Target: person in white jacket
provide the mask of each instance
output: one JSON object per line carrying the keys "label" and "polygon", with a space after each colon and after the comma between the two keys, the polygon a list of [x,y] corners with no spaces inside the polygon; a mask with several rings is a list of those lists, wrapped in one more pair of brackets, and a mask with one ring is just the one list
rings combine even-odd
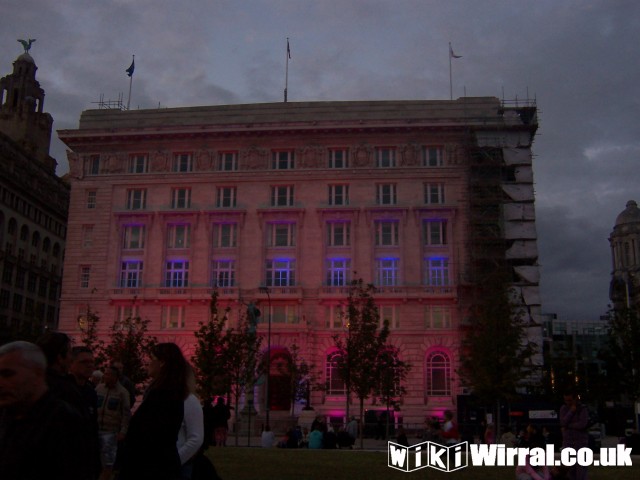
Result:
{"label": "person in white jacket", "polygon": [[181,478],[185,480],[191,479],[193,468],[193,459],[202,445],[204,440],[204,424],[202,407],[199,399],[195,394],[196,389],[195,376],[190,365],[188,365],[187,379],[190,392],[189,396],[184,400],[184,413],[182,425],[178,435],[177,446],[180,459],[182,465],[181,474]]}

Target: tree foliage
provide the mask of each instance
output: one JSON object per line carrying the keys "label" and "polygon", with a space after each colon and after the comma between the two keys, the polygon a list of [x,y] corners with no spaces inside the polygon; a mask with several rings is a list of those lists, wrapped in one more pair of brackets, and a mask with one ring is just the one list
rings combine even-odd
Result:
{"label": "tree foliage", "polygon": [[97,369],[102,369],[107,360],[107,356],[105,350],[105,344],[104,340],[100,339],[98,335],[98,326],[100,318],[88,305],[86,312],[81,316],[79,321],[81,329],[80,339],[80,343],[91,350],[93,354],[95,365]]}
{"label": "tree foliage", "polygon": [[622,390],[633,400],[640,398],[640,315],[636,309],[629,308],[615,309],[609,311],[609,337],[607,357],[608,363],[607,373],[610,381],[619,386],[618,391]]}
{"label": "tree foliage", "polygon": [[194,334],[196,338],[196,349],[192,361],[195,368],[196,381],[199,395],[205,399],[209,399],[216,395],[222,395],[228,393],[231,387],[225,351],[228,347],[226,325],[229,309],[228,307],[222,315],[218,307],[218,292],[214,290],[210,302],[209,317],[206,322],[199,322],[199,328]]}
{"label": "tree foliage", "polygon": [[291,406],[292,412],[296,402],[302,400],[306,400],[308,406],[310,391],[314,389],[318,378],[314,365],[308,363],[302,356],[299,348],[295,343],[289,348],[290,356],[287,356],[284,364],[279,363],[278,366],[279,373],[290,378],[289,391],[289,397],[291,401]]}
{"label": "tree foliage", "polygon": [[390,410],[396,407],[399,401],[406,393],[405,381],[412,366],[400,359],[398,347],[387,345],[380,353],[378,359],[376,376],[378,380],[377,386],[374,389],[375,394],[386,408],[386,437],[388,437],[389,431]]}
{"label": "tree foliage", "polygon": [[347,329],[346,336],[340,335],[333,336],[335,345],[340,354],[337,358],[337,368],[340,375],[345,382],[347,393],[346,413],[349,417],[349,397],[352,392],[359,400],[361,424],[363,420],[364,402],[375,390],[380,383],[376,373],[380,371],[380,354],[384,351],[389,333],[388,321],[380,328],[379,312],[373,297],[376,288],[370,284],[365,285],[362,279],[352,281],[349,290],[347,302],[347,307],[344,318]]}
{"label": "tree foliage", "polygon": [[470,310],[471,325],[463,341],[459,374],[464,384],[469,385],[480,400],[490,404],[496,401],[513,399],[516,395],[518,386],[522,385],[522,381],[533,371],[531,360],[537,349],[536,345],[527,340],[527,325],[523,313],[512,300],[513,293],[504,274],[496,272],[484,281],[480,293],[480,299]]}
{"label": "tree foliage", "polygon": [[119,361],[123,363],[123,369],[122,373],[128,377],[135,385],[139,385],[143,383],[148,379],[148,375],[146,367],[152,348],[157,344],[157,340],[155,336],[148,335],[148,326],[150,320],[137,317],[129,317],[123,321],[117,321],[111,327],[109,344],[105,347],[105,354],[107,358],[111,363]]}

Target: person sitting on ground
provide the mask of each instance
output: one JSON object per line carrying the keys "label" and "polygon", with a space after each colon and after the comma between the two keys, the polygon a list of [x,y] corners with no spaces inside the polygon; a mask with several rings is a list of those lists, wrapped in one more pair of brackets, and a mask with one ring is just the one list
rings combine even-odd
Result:
{"label": "person sitting on ground", "polygon": [[323,435],[322,431],[318,428],[315,429],[309,434],[309,440],[308,449],[323,449]]}
{"label": "person sitting on ground", "polygon": [[275,440],[275,436],[273,431],[271,431],[269,424],[265,425],[264,429],[261,435],[261,444],[263,448],[272,448]]}
{"label": "person sitting on ground", "polygon": [[409,445],[408,439],[405,431],[402,425],[400,425],[397,430],[396,434],[396,442],[400,445],[408,447]]}

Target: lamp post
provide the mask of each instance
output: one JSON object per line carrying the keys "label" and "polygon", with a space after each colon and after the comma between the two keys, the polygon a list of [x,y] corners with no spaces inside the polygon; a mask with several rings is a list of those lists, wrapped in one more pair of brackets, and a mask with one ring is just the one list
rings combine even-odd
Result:
{"label": "lamp post", "polygon": [[271,307],[270,292],[268,287],[264,286],[259,288],[262,293],[266,293],[268,300],[269,313],[268,316],[267,348],[266,376],[265,391],[265,419],[266,425],[270,425],[270,372],[271,354],[270,350],[271,344]]}

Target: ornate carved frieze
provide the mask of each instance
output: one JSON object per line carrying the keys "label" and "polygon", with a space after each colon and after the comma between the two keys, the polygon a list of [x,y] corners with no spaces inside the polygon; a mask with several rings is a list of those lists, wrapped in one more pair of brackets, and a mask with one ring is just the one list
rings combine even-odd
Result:
{"label": "ornate carved frieze", "polygon": [[215,158],[215,154],[210,150],[201,149],[194,153],[195,166],[197,171],[209,171],[213,169],[213,161]]}
{"label": "ornate carved frieze", "polygon": [[166,172],[170,171],[170,157],[168,152],[164,150],[157,150],[152,156],[152,161],[150,167],[150,171],[157,172]]}
{"label": "ornate carved frieze", "polygon": [[309,145],[296,150],[296,159],[297,167],[306,169],[321,168],[323,167],[324,151],[323,147],[315,145]]}
{"label": "ornate carved frieze", "polygon": [[400,166],[410,167],[419,166],[419,146],[415,144],[409,144],[403,145],[400,149]]}
{"label": "ornate carved frieze", "polygon": [[267,169],[268,167],[269,153],[266,149],[262,149],[254,146],[241,152],[240,155],[240,169],[256,170]]}
{"label": "ornate carved frieze", "polygon": [[372,153],[372,147],[368,145],[364,144],[360,144],[353,149],[353,166],[359,168],[365,168],[371,166]]}

